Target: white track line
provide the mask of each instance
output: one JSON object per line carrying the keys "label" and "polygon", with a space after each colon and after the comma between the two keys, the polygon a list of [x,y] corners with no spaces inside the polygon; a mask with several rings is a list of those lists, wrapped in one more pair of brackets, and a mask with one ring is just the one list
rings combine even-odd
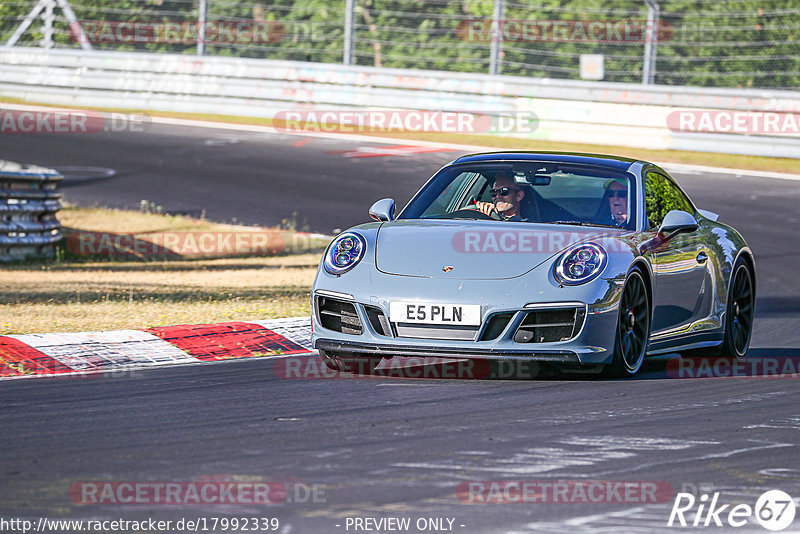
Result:
{"label": "white track line", "polygon": [[[471,153],[481,152],[514,151],[514,149],[497,147],[455,144],[406,139],[390,138],[371,136],[317,132],[287,132],[268,126],[230,123],[152,116],[145,112],[144,114],[150,117],[152,123],[189,127],[253,132],[257,133],[280,134],[301,137],[311,137],[333,139],[345,139],[358,142],[366,142],[384,144],[404,144],[418,146],[446,148]],[[673,163],[665,163],[660,166],[677,173],[698,172],[724,174],[736,177],[751,176],[787,180],[800,181],[800,174],[782,173],[763,171],[754,171],[697,165]],[[53,106],[49,107],[41,106],[0,103],[0,109],[46,111],[56,109],[81,109]]]}

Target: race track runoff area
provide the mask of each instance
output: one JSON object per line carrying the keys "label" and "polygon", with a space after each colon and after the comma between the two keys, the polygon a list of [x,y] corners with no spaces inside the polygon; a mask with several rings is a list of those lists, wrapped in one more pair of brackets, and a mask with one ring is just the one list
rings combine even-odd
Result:
{"label": "race track runoff area", "polygon": [[128,330],[74,333],[35,334],[0,336],[0,378],[15,378],[48,375],[78,375],[111,371],[122,371],[162,365],[192,364],[241,358],[285,356],[310,353],[310,317],[300,317],[275,320],[161,327],[144,330]]}

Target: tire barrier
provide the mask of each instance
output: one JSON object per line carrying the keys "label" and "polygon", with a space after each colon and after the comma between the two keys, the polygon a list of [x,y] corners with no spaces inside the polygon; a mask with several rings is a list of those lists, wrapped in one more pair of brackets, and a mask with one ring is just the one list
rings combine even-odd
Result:
{"label": "tire barrier", "polygon": [[63,177],[57,171],[46,168],[0,160],[0,261],[11,261],[34,257],[55,257],[57,243],[62,239],[61,226],[55,215],[61,208],[58,186]]}

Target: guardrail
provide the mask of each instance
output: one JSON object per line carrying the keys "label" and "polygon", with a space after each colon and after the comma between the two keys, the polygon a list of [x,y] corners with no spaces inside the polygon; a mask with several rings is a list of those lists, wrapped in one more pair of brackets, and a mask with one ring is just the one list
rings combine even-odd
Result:
{"label": "guardrail", "polygon": [[64,178],[57,171],[40,167],[19,164],[0,160],[0,261],[7,261],[23,259],[30,257],[51,257],[55,255],[57,243],[61,238],[61,225],[55,216],[60,207],[60,194],[57,190],[58,184]]}
{"label": "guardrail", "polygon": [[278,111],[318,108],[380,108],[495,113],[533,112],[539,119],[538,129],[524,137],[541,140],[660,149],[673,149],[800,158],[800,132],[779,135],[675,132],[668,127],[668,115],[675,110],[722,110],[756,112],[800,112],[800,92],[763,90],[715,89],[539,79],[430,71],[414,71],[300,62],[158,54],[12,48],[0,49],[3,79],[0,83],[0,94],[37,102],[74,105],[222,114],[272,118]]}

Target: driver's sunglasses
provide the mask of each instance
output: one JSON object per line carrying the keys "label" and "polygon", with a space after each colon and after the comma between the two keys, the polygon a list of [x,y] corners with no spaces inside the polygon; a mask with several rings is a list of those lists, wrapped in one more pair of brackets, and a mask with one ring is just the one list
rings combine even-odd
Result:
{"label": "driver's sunglasses", "polygon": [[625,190],[613,190],[609,191],[609,197],[612,198],[616,196],[616,197],[621,198],[627,198],[628,194],[629,193]]}
{"label": "driver's sunglasses", "polygon": [[496,198],[494,197],[500,196],[504,197],[508,195],[511,191],[516,191],[516,189],[514,189],[507,187],[501,187],[503,188],[495,189],[490,189],[489,193],[490,193],[491,198]]}

